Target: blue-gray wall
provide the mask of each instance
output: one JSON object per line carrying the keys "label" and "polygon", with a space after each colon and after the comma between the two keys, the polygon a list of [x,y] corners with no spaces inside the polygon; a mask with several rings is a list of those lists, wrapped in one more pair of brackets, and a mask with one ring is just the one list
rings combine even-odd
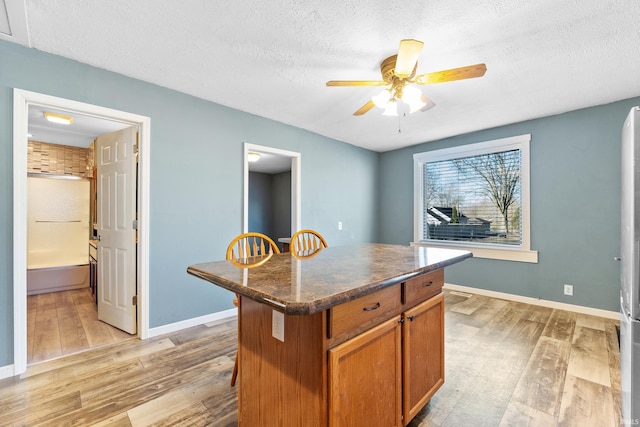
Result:
{"label": "blue-gray wall", "polygon": [[[155,327],[231,308],[233,294],[186,274],[187,265],[199,262],[223,259],[229,241],[241,232],[243,144],[247,142],[301,153],[302,222],[306,226],[320,230],[334,246],[375,240],[378,154],[286,125],[228,108],[194,97],[60,57],[0,41],[0,243],[0,315],[0,367],[13,363],[13,346],[12,131],[12,89],[18,88],[148,116],[151,120],[150,247],[150,326]],[[344,221],[345,229],[338,233],[335,223]]]}
{"label": "blue-gray wall", "polygon": [[[273,214],[272,222],[273,226],[272,231],[274,235],[276,242],[278,237],[287,237],[291,236],[291,172],[287,171],[272,175]],[[283,246],[279,243],[281,250]]]}
{"label": "blue-gray wall", "polygon": [[257,232],[265,234],[273,239],[273,214],[274,208],[273,204],[272,183],[272,175],[264,173],[253,172],[249,172],[249,178],[248,201],[249,205],[248,216],[248,232]]}
{"label": "blue-gray wall", "polygon": [[278,238],[291,236],[291,171],[286,171],[280,173],[272,174],[253,172],[249,172],[249,202],[248,231],[262,233],[272,238],[282,251],[282,244],[278,242]]}
{"label": "blue-gray wall", "polygon": [[[413,238],[413,153],[433,150],[524,134],[531,134],[531,249],[539,251],[539,262],[535,264],[474,258],[448,268],[445,280],[449,283],[615,311],[619,310],[619,264],[612,259],[619,254],[620,236],[620,142],[622,125],[631,107],[640,104],[640,97],[614,103],[459,136],[384,153],[380,157],[380,186],[379,241],[387,243],[408,244]],[[564,283],[574,285],[574,297],[563,296]]]}

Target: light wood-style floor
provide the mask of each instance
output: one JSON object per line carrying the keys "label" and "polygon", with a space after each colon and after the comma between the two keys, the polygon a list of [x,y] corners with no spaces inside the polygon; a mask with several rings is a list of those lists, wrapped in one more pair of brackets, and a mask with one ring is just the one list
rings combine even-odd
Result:
{"label": "light wood-style floor", "polygon": [[446,382],[409,426],[569,426],[592,427],[621,426],[621,413],[620,372],[617,321],[475,295],[471,296],[451,291],[446,295],[445,346]]}
{"label": "light wood-style floor", "polygon": [[[620,386],[619,353],[615,321],[485,297],[446,291],[446,373],[445,384],[409,426],[562,426],[599,427],[620,425]],[[0,426],[94,425],[99,426],[237,426],[235,388],[228,387],[236,348],[236,320],[232,319],[189,329],[144,341],[128,340],[85,352],[30,366],[24,375],[0,381]]]}
{"label": "light wood-style floor", "polygon": [[129,334],[98,320],[96,303],[89,287],[86,288],[27,296],[27,363],[31,364],[75,353],[132,338]]}

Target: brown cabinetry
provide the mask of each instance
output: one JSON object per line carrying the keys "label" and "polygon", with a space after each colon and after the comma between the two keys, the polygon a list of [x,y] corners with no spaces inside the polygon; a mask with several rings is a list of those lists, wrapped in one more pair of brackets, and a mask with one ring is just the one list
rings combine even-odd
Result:
{"label": "brown cabinetry", "polygon": [[444,297],[441,293],[405,312],[402,330],[403,344],[403,416],[407,423],[422,409],[444,382]]}
{"label": "brown cabinetry", "polygon": [[358,333],[374,326],[396,314],[401,306],[401,296],[400,285],[394,285],[380,290],[371,294],[352,300],[329,309],[329,326],[328,337],[338,340],[351,337]]}
{"label": "brown cabinetry", "polygon": [[401,386],[402,375],[401,360],[401,336],[400,315],[395,317],[359,335],[329,351],[329,426],[333,427],[358,425],[367,426],[401,426],[402,391]]}
{"label": "brown cabinetry", "polygon": [[241,296],[239,321],[240,347],[239,426],[269,425],[288,426],[400,426],[408,424],[444,382],[444,297],[441,293],[444,277],[441,269],[381,289],[375,292],[311,315],[284,315],[284,343],[272,337],[272,314],[273,308]]}
{"label": "brown cabinetry", "polygon": [[[431,283],[428,288],[438,288],[437,294],[398,315],[396,311],[392,311],[394,317],[368,330],[329,350],[329,426],[366,426],[371,425],[400,426],[409,422],[417,414],[444,382],[444,297],[440,292],[443,283],[432,283],[431,279],[442,280],[442,276],[437,274],[433,277],[420,277],[403,284],[405,295],[409,284],[422,292],[422,284]],[[383,308],[400,307],[393,298],[393,291],[399,295],[398,288],[390,287],[362,299],[362,305],[356,300],[338,307],[334,311],[350,310],[353,319],[363,319],[362,311],[369,317],[372,312],[364,309],[375,307]],[[360,324],[354,320],[352,324],[355,330]],[[411,299],[415,303],[419,299]]]}

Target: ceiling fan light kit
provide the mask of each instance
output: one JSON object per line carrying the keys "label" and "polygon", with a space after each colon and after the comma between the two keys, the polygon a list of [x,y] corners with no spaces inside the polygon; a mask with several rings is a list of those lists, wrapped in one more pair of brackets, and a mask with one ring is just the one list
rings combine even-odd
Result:
{"label": "ceiling fan light kit", "polygon": [[419,55],[423,47],[423,42],[411,39],[405,39],[400,42],[398,54],[387,58],[380,65],[382,81],[354,81],[334,80],[326,83],[328,87],[339,86],[387,86],[384,90],[375,96],[353,114],[359,116],[364,114],[376,106],[384,110],[383,115],[397,116],[399,103],[407,106],[409,114],[419,111],[425,111],[435,106],[434,102],[423,94],[415,85],[425,85],[472,78],[481,77],[486,73],[486,67],[484,63],[452,69],[439,71],[416,76]]}
{"label": "ceiling fan light kit", "polygon": [[384,108],[384,112],[382,114],[386,116],[397,116],[398,114],[398,104],[396,100],[392,98],[388,102]]}

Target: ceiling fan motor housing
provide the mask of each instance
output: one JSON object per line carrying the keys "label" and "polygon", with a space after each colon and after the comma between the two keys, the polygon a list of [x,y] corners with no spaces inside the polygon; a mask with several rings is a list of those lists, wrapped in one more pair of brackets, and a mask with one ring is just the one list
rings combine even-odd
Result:
{"label": "ceiling fan motor housing", "polygon": [[[397,55],[394,55],[389,57],[382,62],[380,66],[381,74],[383,79],[386,83],[391,84],[394,82],[394,78],[396,78],[395,70]],[[417,61],[410,76],[403,80],[410,80],[414,78],[417,70]]]}

